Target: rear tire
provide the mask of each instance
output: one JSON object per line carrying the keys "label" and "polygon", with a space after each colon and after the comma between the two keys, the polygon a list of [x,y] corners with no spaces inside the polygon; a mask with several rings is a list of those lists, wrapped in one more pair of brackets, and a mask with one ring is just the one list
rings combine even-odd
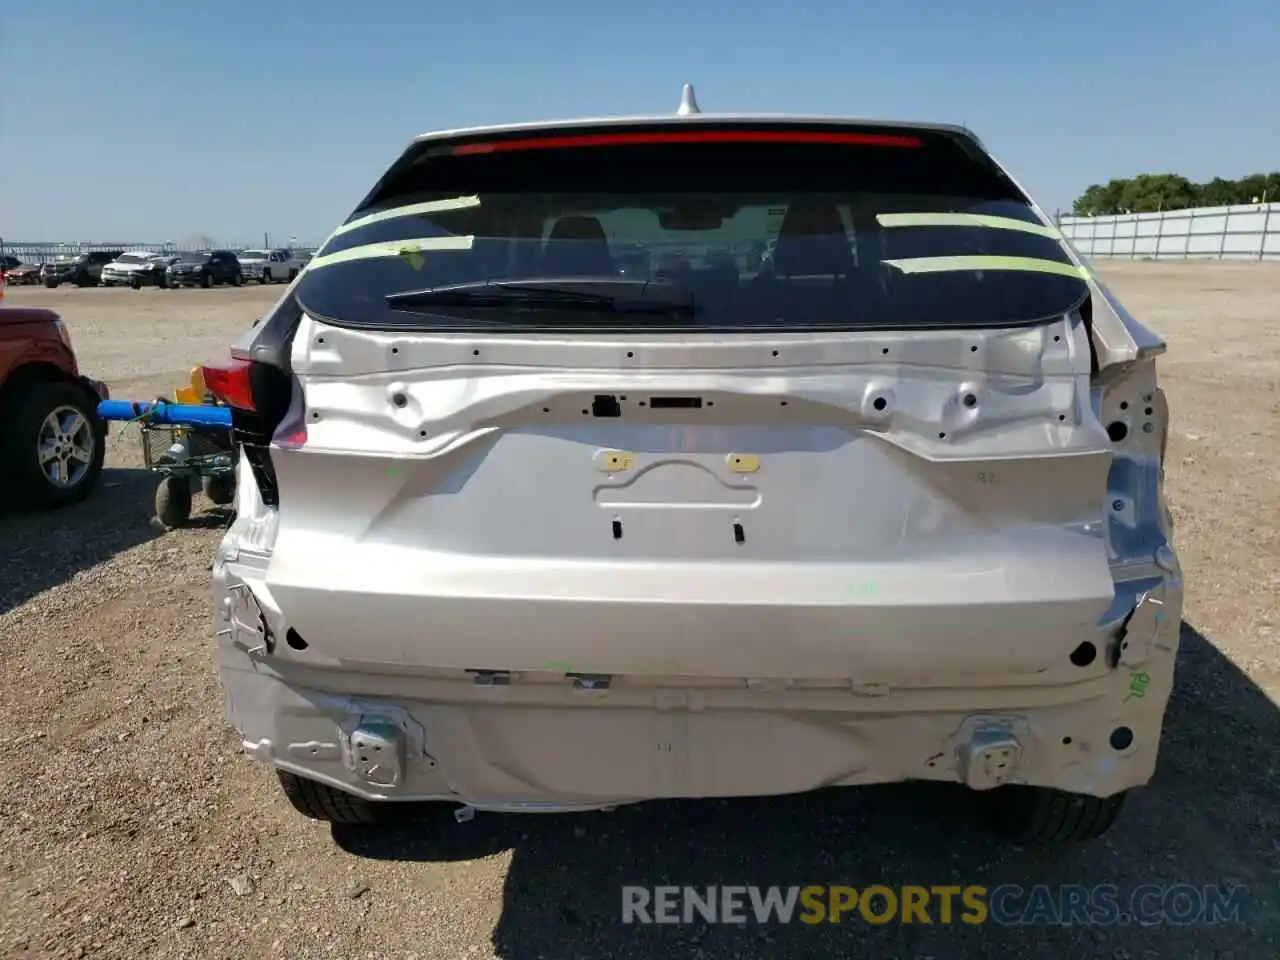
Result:
{"label": "rear tire", "polygon": [[261,280],[261,283],[265,285],[273,282],[273,278],[270,269],[264,268]]}
{"label": "rear tire", "polygon": [[207,289],[213,286],[213,279],[211,273],[205,273],[201,279],[201,286]]}
{"label": "rear tire", "polygon": [[158,486],[155,495],[155,516],[166,529],[173,529],[183,526],[189,521],[192,510],[192,494],[190,480],[185,477],[165,477]]}
{"label": "rear tire", "polygon": [[1099,838],[1113,825],[1123,805],[1126,793],[1122,792],[1105,798],[1033,786],[1010,785],[998,788],[992,797],[994,821],[997,831],[1007,839],[1022,845],[1046,845],[1087,841]]}
{"label": "rear tire", "polygon": [[372,824],[377,822],[379,811],[376,804],[328,785],[277,769],[277,776],[287,799],[296,810],[309,818],[330,823],[345,824]]}
{"label": "rear tire", "polygon": [[59,286],[59,281],[55,278],[47,278],[42,282],[46,288],[55,289]]}
{"label": "rear tire", "polygon": [[[18,387],[0,427],[0,464],[4,464],[0,487],[9,487],[19,505],[30,508],[47,509],[66,507],[84,500],[98,483],[103,469],[106,434],[105,422],[97,416],[97,399],[86,389],[72,382],[44,379]],[[61,484],[47,474],[40,458],[40,447],[45,443],[46,423],[49,431],[48,443],[67,449],[68,441],[57,435],[67,428],[77,449],[89,443],[88,460],[67,461],[68,477],[79,474],[73,483]],[[64,411],[66,415],[50,421],[57,411]],[[72,411],[80,417],[79,423],[70,415]]]}

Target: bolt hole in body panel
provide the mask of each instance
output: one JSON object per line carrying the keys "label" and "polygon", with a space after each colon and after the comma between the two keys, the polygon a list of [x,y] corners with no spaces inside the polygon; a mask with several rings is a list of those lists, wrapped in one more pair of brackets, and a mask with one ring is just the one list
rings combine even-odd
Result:
{"label": "bolt hole in body panel", "polygon": [[1096,645],[1088,641],[1084,641],[1077,646],[1070,655],[1070,659],[1073,664],[1078,667],[1087,667],[1095,661],[1097,656],[1097,649]]}

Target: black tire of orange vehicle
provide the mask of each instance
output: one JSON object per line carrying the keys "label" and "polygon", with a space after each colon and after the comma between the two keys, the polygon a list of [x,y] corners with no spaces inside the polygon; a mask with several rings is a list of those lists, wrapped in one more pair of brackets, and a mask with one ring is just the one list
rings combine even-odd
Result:
{"label": "black tire of orange vehicle", "polygon": [[[38,509],[54,509],[69,506],[85,499],[99,482],[102,473],[105,450],[106,425],[97,415],[97,398],[86,388],[76,383],[62,380],[40,380],[20,386],[10,398],[0,425],[0,464],[4,465],[0,480],[0,488],[5,488],[18,507]],[[94,444],[87,470],[78,482],[70,486],[57,486],[43,473],[38,454],[41,430],[47,418],[60,407],[72,407],[89,423]]]}
{"label": "black tire of orange vehicle", "polygon": [[171,530],[183,526],[189,521],[192,510],[192,498],[191,481],[186,477],[165,477],[157,487],[154,500],[155,516],[164,527]]}
{"label": "black tire of orange vehicle", "polygon": [[336,824],[373,824],[379,820],[379,805],[319,782],[277,769],[277,775],[286,798],[297,811],[312,819]]}
{"label": "black tire of orange vehicle", "polygon": [[1022,845],[1047,845],[1088,841],[1102,836],[1115,823],[1127,793],[1121,792],[1105,798],[1027,785],[1008,785],[996,789],[992,798],[994,819],[997,830],[1009,840]]}

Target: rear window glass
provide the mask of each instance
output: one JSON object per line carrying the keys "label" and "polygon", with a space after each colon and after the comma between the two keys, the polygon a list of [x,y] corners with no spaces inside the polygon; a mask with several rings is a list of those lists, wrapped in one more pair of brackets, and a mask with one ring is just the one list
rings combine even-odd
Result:
{"label": "rear window glass", "polygon": [[[807,143],[789,127],[787,142],[612,142],[598,134],[581,143],[559,130],[551,142],[529,140],[514,144],[425,144],[414,146],[316,255],[295,289],[305,311],[336,324],[386,329],[665,329],[717,331],[1014,326],[1054,319],[1081,303],[1088,289],[1052,229],[1040,223],[1025,197],[971,144],[933,132],[887,131],[883,143],[821,142],[822,130]],[[624,310],[537,305],[388,303],[388,295],[452,286],[584,278],[601,281],[591,288],[637,299],[659,285],[687,291],[692,308],[675,315],[634,315]]]}

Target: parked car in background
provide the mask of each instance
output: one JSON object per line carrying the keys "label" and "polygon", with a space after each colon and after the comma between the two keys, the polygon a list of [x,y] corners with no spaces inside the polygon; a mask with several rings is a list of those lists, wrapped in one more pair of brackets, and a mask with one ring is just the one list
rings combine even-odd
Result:
{"label": "parked car in background", "polygon": [[147,286],[168,287],[168,267],[179,260],[179,254],[156,254],[130,277],[130,286],[135,289]]}
{"label": "parked car in background", "polygon": [[165,285],[171,287],[194,286],[210,287],[221,284],[240,286],[243,281],[242,269],[235,252],[228,250],[215,250],[207,253],[191,253],[178,255],[174,262],[167,266]]}
{"label": "parked car in background", "polygon": [[41,279],[45,287],[55,288],[62,283],[73,283],[81,287],[97,285],[100,281],[103,268],[123,254],[124,250],[87,251],[66,259],[58,259],[43,266],[41,273]]}
{"label": "parked car in background", "polygon": [[163,264],[164,256],[148,250],[137,250],[125,252],[102,268],[101,281],[104,286],[129,286],[136,287],[155,283],[155,268],[157,263]]}
{"label": "parked car in background", "polygon": [[287,248],[245,250],[238,255],[245,281],[255,280],[261,284],[292,281],[306,263]]}
{"label": "parked car in background", "polygon": [[41,264],[25,263],[15,257],[6,256],[3,271],[6,285],[25,285],[34,284],[39,281]]}
{"label": "parked car in background", "polygon": [[81,375],[66,325],[53,310],[0,306],[0,494],[24,507],[55,507],[68,505],[86,497],[97,483],[103,468],[106,426],[97,413],[98,402],[110,396],[105,384]]}

